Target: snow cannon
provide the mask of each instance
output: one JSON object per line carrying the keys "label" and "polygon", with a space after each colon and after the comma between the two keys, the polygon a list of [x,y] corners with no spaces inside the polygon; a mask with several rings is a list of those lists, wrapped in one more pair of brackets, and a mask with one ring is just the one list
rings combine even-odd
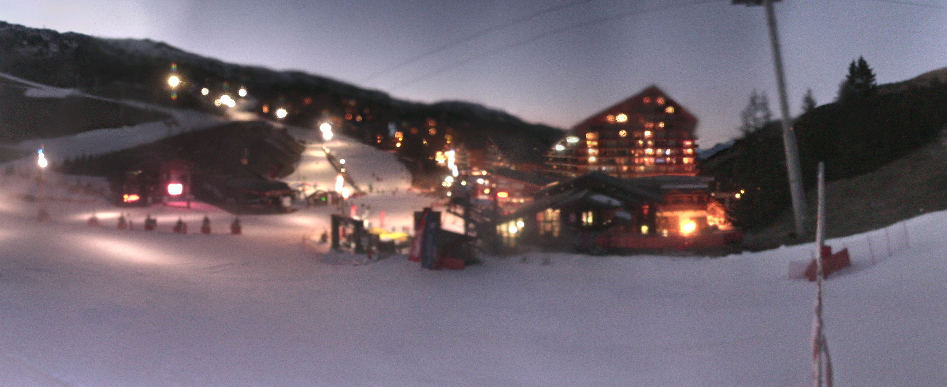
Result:
{"label": "snow cannon", "polygon": [[239,220],[239,218],[235,218],[231,225],[230,230],[231,228],[231,234],[235,235],[239,235],[242,234],[242,229],[241,224]]}
{"label": "snow cannon", "polygon": [[180,217],[174,226],[173,229],[174,234],[175,233],[182,234],[186,234],[187,232],[187,226]]}
{"label": "snow cannon", "polygon": [[209,234],[211,233],[211,229],[210,222],[209,218],[205,215],[202,222],[201,229],[201,233],[204,234]]}

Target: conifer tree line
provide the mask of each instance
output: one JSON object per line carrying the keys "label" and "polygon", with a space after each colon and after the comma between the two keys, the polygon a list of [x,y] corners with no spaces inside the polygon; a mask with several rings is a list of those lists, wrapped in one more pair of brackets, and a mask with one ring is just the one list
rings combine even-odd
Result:
{"label": "conifer tree line", "polygon": [[[818,106],[809,89],[803,98],[801,115],[795,119],[793,127],[798,141],[805,185],[807,189],[814,186],[818,161],[825,161],[827,181],[849,178],[871,172],[884,165],[903,157],[936,139],[939,133],[947,128],[947,84],[940,82],[896,88],[877,85],[874,71],[862,56],[851,62],[840,84],[836,101]],[[766,226],[774,221],[781,212],[789,209],[790,199],[779,122],[761,117],[771,117],[765,93],[754,90],[741,114],[740,136],[726,154],[705,162],[703,173],[716,177],[720,189],[745,189],[744,197],[735,204],[733,214],[738,224],[750,230]]]}

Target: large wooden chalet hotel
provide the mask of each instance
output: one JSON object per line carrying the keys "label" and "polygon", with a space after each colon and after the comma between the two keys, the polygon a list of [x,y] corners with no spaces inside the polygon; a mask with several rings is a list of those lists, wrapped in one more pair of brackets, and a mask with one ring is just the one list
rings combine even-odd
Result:
{"label": "large wooden chalet hotel", "polygon": [[558,182],[539,188],[530,202],[509,211],[502,217],[497,230],[506,246],[514,247],[520,243],[550,247],[596,250],[647,249],[669,249],[717,247],[739,239],[739,234],[728,221],[724,205],[711,196],[710,185],[712,178],[698,175],[695,131],[698,119],[654,85],[637,94],[586,119],[574,127],[548,151],[544,172]]}

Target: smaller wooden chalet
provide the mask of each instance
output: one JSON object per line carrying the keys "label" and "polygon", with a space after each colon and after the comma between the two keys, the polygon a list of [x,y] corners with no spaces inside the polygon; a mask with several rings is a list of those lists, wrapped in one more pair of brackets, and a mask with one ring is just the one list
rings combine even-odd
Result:
{"label": "smaller wooden chalet", "polygon": [[497,192],[497,201],[499,206],[505,210],[515,208],[523,204],[532,201],[535,194],[554,181],[544,178],[536,173],[520,171],[507,168],[497,168],[490,175],[490,179],[495,186],[493,187]]}
{"label": "smaller wooden chalet", "polygon": [[546,249],[592,251],[633,250],[658,250],[720,247],[740,239],[740,234],[729,225],[722,205],[710,196],[709,184],[713,179],[699,176],[657,176],[629,179],[620,179],[597,171],[576,178],[549,186],[536,193],[532,202],[500,218],[496,228],[505,248],[515,248],[521,244],[539,246]]}
{"label": "smaller wooden chalet", "polygon": [[496,229],[505,248],[514,248],[521,244],[535,245],[557,250],[568,250],[577,246],[582,240],[591,237],[591,233],[603,231],[617,225],[625,225],[633,228],[648,224],[653,228],[656,220],[653,208],[662,201],[660,191],[651,188],[636,186],[624,180],[598,172],[594,172],[570,180],[552,185],[537,192],[532,202],[500,218]]}

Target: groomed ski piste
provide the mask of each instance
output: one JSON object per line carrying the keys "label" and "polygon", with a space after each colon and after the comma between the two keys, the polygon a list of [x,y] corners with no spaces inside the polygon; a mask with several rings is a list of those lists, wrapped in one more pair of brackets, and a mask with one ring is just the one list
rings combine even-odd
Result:
{"label": "groomed ski piste", "polygon": [[[326,229],[335,207],[304,207],[285,215],[240,216],[244,235],[230,235],[228,227],[234,216],[205,203],[156,205],[146,208],[118,208],[102,198],[105,181],[40,171],[33,156],[0,166],[0,386],[809,386],[812,369],[810,338],[816,288],[813,283],[788,278],[790,263],[813,257],[812,244],[721,257],[595,256],[537,252],[507,257],[481,256],[482,264],[459,271],[428,271],[399,254],[379,260],[330,251],[314,238]],[[929,213],[873,232],[827,241],[836,249],[849,248],[854,263],[825,282],[825,328],[838,386],[947,386],[947,213]],[[341,136],[325,144],[345,165],[355,181],[373,181],[373,192],[353,202],[371,206],[370,221],[386,211],[385,228],[410,227],[412,213],[436,201],[409,190],[410,175],[393,156]],[[291,130],[309,145],[297,173],[284,180],[332,190],[337,172],[326,163],[317,131]],[[103,141],[114,136],[92,133],[101,140],[84,142],[86,155],[153,140],[155,128],[123,128],[122,145]],[[190,234],[172,234],[171,227],[179,217],[189,224]],[[157,231],[143,231],[141,221],[149,214],[158,219]],[[212,235],[196,232],[204,215],[212,219]],[[121,212],[133,222],[134,230],[116,229]],[[45,144],[81,144],[73,138],[43,140]],[[46,208],[51,220],[37,221],[39,208]],[[100,221],[99,228],[86,225],[93,213]],[[46,145],[49,158],[55,159],[55,146]]]}

